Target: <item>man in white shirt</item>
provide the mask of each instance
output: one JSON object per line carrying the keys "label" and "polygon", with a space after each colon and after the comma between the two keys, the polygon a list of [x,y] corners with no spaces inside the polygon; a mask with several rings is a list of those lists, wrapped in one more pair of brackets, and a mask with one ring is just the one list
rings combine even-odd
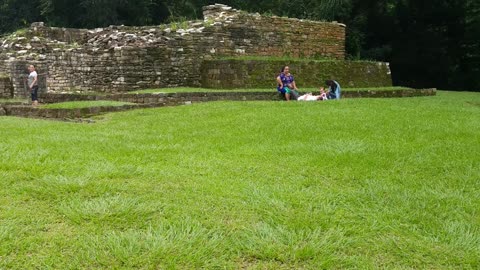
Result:
{"label": "man in white shirt", "polygon": [[29,75],[27,81],[29,89],[31,93],[32,104],[33,106],[37,106],[38,104],[38,75],[36,71],[35,70],[35,66],[31,64],[31,65],[28,66]]}

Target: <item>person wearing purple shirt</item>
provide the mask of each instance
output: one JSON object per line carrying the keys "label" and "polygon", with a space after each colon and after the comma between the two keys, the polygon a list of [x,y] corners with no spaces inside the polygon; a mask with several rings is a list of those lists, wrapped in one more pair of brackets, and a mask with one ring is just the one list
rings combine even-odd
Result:
{"label": "person wearing purple shirt", "polygon": [[289,72],[289,68],[288,66],[284,66],[281,70],[281,71],[280,75],[276,78],[278,84],[277,86],[277,90],[281,93],[285,95],[285,98],[288,102],[291,98],[292,94],[293,94],[295,98],[298,89],[295,83],[293,75]]}

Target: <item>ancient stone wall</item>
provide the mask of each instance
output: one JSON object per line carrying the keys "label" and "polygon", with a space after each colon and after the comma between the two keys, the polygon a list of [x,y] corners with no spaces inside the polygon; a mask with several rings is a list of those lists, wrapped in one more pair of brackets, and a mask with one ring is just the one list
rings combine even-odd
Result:
{"label": "ancient stone wall", "polygon": [[225,42],[233,44],[235,52],[247,55],[264,56],[278,56],[282,57],[286,56],[307,58],[324,57],[339,59],[344,59],[345,55],[345,25],[334,22],[322,22],[279,17],[275,16],[262,16],[258,14],[253,14],[243,13],[225,6],[218,5],[204,7],[204,16],[205,20],[214,22],[214,25],[224,25],[225,38]]}
{"label": "ancient stone wall", "polygon": [[0,73],[0,98],[12,98],[13,96],[13,87],[12,85],[9,77],[5,75]]}
{"label": "ancient stone wall", "polygon": [[48,63],[45,61],[29,60],[31,61],[24,60],[10,59],[0,63],[0,65],[5,71],[6,77],[8,77],[13,88],[12,91],[14,97],[28,97],[30,94],[27,89],[26,81],[28,76],[28,72],[27,68],[29,64],[35,65],[38,76],[39,93],[43,93],[47,91],[48,67]]}
{"label": "ancient stone wall", "polygon": [[36,37],[48,39],[68,43],[73,43],[82,44],[86,43],[88,38],[89,30],[85,29],[62,28],[52,27],[45,27],[44,23],[40,22],[31,24],[31,28],[30,37]]}
{"label": "ancient stone wall", "polygon": [[202,87],[227,89],[238,88],[276,88],[276,82],[275,78],[279,75],[281,68],[286,65],[290,66],[290,71],[294,76],[296,83],[298,87],[318,87],[324,85],[325,80],[330,79],[336,80],[344,87],[375,87],[392,86],[391,72],[388,63],[364,61],[296,61],[266,60],[241,60],[231,59],[229,60],[208,60],[204,61],[201,69],[202,73],[202,78],[201,83]]}

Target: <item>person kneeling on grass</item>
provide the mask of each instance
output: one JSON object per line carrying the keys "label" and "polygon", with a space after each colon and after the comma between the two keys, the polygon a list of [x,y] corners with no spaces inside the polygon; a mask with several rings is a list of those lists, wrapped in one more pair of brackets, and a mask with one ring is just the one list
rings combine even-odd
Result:
{"label": "person kneeling on grass", "polygon": [[323,87],[321,88],[320,89],[320,95],[313,95],[312,93],[308,93],[297,98],[298,101],[321,101],[326,100],[328,99]]}
{"label": "person kneeling on grass", "polygon": [[289,73],[289,68],[288,66],[284,66],[281,70],[281,71],[280,75],[276,78],[278,84],[277,86],[277,90],[284,95],[286,100],[289,101],[292,97],[295,101],[297,99],[299,95],[298,93],[298,89],[295,83],[293,75]]}

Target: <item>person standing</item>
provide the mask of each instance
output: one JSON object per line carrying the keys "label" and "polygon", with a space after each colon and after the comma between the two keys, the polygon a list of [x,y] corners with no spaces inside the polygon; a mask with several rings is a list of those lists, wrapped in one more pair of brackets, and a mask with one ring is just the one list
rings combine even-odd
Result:
{"label": "person standing", "polygon": [[31,94],[32,104],[33,106],[37,106],[38,104],[38,75],[36,71],[35,70],[35,66],[32,64],[28,66],[28,69],[29,73],[27,82]]}

